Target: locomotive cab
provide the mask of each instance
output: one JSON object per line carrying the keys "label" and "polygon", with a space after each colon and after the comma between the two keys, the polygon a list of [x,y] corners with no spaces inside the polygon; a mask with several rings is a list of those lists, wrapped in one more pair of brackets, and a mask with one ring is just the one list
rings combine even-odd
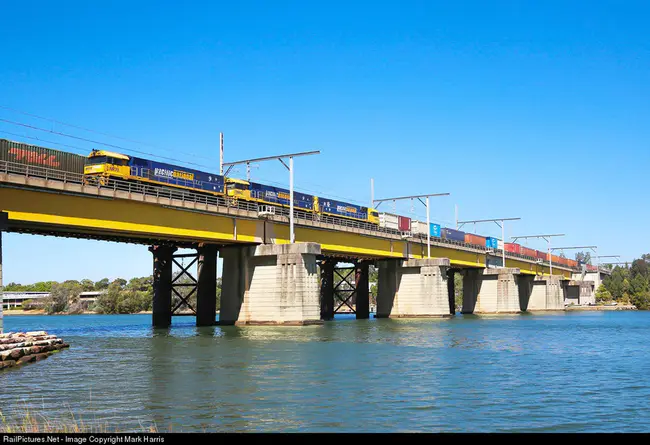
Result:
{"label": "locomotive cab", "polygon": [[232,178],[225,178],[226,195],[230,197],[245,199],[249,200],[251,198],[250,191],[249,182],[243,180]]}
{"label": "locomotive cab", "polygon": [[375,224],[379,224],[379,215],[378,211],[372,208],[368,208],[368,222]]}
{"label": "locomotive cab", "polygon": [[89,154],[84,167],[84,176],[94,176],[109,177],[114,176],[127,179],[130,173],[130,168],[128,165],[129,157],[118,153],[115,153],[102,150],[94,150]]}

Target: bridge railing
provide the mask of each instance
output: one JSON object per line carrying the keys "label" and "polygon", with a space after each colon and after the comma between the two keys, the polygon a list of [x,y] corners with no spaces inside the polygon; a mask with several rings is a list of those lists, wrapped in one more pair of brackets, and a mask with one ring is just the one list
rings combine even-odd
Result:
{"label": "bridge railing", "polygon": [[[97,182],[93,185],[100,189],[117,191],[185,202],[222,207],[226,209],[239,209],[258,213],[260,204],[239,199],[194,192],[169,186],[152,185],[143,183],[109,178],[102,183]],[[84,175],[79,173],[69,172],[38,166],[0,160],[0,173],[8,173],[49,180],[60,181],[66,183],[85,184]],[[401,235],[400,231],[361,221],[318,214],[294,208],[294,216],[298,225],[302,222],[319,222],[333,225],[339,227],[344,227],[369,231],[375,235]],[[431,237],[432,245],[449,245],[480,251],[482,247],[453,240]],[[417,233],[411,233],[409,240],[426,244],[427,234]],[[277,207],[274,215],[285,217],[289,221],[289,209],[285,207]],[[507,257],[524,259],[530,261],[530,257],[514,253],[508,251]],[[499,257],[501,251],[494,251]]]}

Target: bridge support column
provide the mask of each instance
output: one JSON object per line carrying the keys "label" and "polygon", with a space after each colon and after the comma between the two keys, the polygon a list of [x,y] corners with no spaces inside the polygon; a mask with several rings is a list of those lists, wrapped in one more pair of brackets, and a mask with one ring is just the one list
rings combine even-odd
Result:
{"label": "bridge support column", "polygon": [[334,270],[336,262],[330,259],[326,259],[320,263],[321,289],[321,320],[332,320],[334,317]]}
{"label": "bridge support column", "polygon": [[405,261],[397,260],[384,260],[379,262],[379,284],[377,302],[377,318],[432,317],[450,317],[450,312],[447,270],[450,264],[447,258],[428,258],[426,259],[413,259]]}
{"label": "bridge support column", "polygon": [[158,245],[148,248],[153,254],[153,303],[152,326],[158,328],[166,328],[171,325],[172,311],[172,260],[176,247]]}
{"label": "bridge support column", "polygon": [[592,281],[570,280],[565,282],[565,304],[583,305],[594,304],[595,302],[594,287],[594,282]]}
{"label": "bridge support column", "polygon": [[[3,332],[3,285],[2,264],[3,264],[2,259],[2,230],[0,230],[0,334],[4,333]],[[2,214],[0,213],[0,219]]]}
{"label": "bridge support column", "polygon": [[199,255],[197,273],[197,307],[196,326],[212,326],[216,323],[217,265],[217,247],[214,245],[200,245],[197,249]]}
{"label": "bridge support column", "polygon": [[313,243],[299,243],[279,245],[262,245],[255,247],[241,247],[231,246],[221,250],[224,261],[222,299],[219,324],[251,325],[256,324],[304,325],[322,323],[320,319],[320,302],[316,260],[316,256],[320,254],[320,245]]}
{"label": "bridge support column", "polygon": [[517,313],[521,311],[518,277],[520,270],[516,268],[500,268],[496,269],[469,269],[465,271],[463,285],[463,313]]}
{"label": "bridge support column", "polygon": [[[530,283],[531,291],[527,306],[522,306],[522,310],[533,311],[541,311],[564,310],[564,295],[562,281],[562,277],[558,276],[534,276]],[[521,276],[520,280],[525,277]]]}
{"label": "bridge support column", "polygon": [[355,308],[356,314],[356,319],[369,319],[369,263],[366,261],[358,261],[355,266],[355,277],[356,299],[356,304]]}

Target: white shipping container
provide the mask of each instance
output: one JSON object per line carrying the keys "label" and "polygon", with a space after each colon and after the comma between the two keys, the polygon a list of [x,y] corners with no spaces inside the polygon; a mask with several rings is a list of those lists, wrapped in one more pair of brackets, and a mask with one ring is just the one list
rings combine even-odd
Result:
{"label": "white shipping container", "polygon": [[503,250],[504,248],[504,242],[502,240],[498,240],[497,245],[498,250]]}
{"label": "white shipping container", "polygon": [[427,225],[425,222],[417,221],[413,220],[411,223],[411,232],[415,234],[416,233],[427,235],[428,231],[427,229]]}
{"label": "white shipping container", "polygon": [[379,216],[380,223],[380,227],[383,227],[395,230],[398,230],[399,225],[398,224],[398,215],[391,214],[387,213],[380,213]]}

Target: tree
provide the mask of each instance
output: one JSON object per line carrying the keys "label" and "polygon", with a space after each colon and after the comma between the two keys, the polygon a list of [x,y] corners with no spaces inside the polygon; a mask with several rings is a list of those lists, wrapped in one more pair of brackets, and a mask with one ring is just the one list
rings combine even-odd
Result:
{"label": "tree", "polygon": [[50,292],[50,296],[45,299],[43,304],[45,312],[49,314],[57,313],[69,310],[78,311],[79,294],[83,291],[83,288],[79,282],[74,280],[69,280],[62,283],[57,283],[53,285]]}
{"label": "tree", "polygon": [[579,262],[581,264],[591,264],[591,253],[589,252],[577,252],[575,255],[575,260]]}
{"label": "tree", "polygon": [[604,284],[601,284],[596,291],[595,296],[596,302],[601,303],[608,302],[612,301],[612,296],[605,286]]}
{"label": "tree", "polygon": [[113,281],[113,284],[117,284],[121,287],[119,288],[123,288],[127,285],[127,281],[125,279],[121,278],[118,278]]}
{"label": "tree", "polygon": [[108,278],[104,278],[96,282],[94,286],[95,290],[100,291],[108,288],[110,282]]}
{"label": "tree", "polygon": [[463,307],[463,277],[461,273],[457,272],[454,275],[454,294],[455,307],[459,310]]}
{"label": "tree", "polygon": [[94,283],[92,280],[88,279],[84,279],[80,281],[83,288],[83,291],[93,291],[95,288]]}

